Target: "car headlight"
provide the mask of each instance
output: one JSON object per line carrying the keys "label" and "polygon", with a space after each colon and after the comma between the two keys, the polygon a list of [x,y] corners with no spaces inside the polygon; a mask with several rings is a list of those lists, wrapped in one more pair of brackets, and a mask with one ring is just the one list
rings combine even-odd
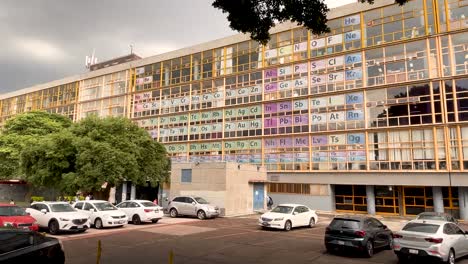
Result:
{"label": "car headlight", "polygon": [[59,220],[62,221],[71,221],[69,219],[60,217]]}
{"label": "car headlight", "polygon": [[284,220],[284,217],[280,217],[282,218],[275,218],[274,221],[280,221]]}
{"label": "car headlight", "polygon": [[108,214],[104,215],[103,214],[103,218],[110,218],[110,215],[106,215]]}
{"label": "car headlight", "polygon": [[4,222],[4,227],[13,227],[14,226],[12,222]]}

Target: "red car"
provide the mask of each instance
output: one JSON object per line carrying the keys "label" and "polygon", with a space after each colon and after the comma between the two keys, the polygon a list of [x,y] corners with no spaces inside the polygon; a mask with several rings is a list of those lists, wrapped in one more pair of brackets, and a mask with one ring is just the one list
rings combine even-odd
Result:
{"label": "red car", "polygon": [[5,227],[12,227],[20,229],[28,229],[34,231],[38,231],[38,226],[35,219],[28,214],[24,209],[19,207],[15,205],[7,204],[0,204],[0,227],[4,228]]}

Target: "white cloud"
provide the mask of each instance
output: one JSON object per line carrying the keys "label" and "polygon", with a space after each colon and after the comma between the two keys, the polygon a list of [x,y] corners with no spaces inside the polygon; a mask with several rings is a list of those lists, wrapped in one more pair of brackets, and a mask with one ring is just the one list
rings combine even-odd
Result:
{"label": "white cloud", "polygon": [[42,60],[47,61],[60,61],[68,58],[68,54],[63,50],[59,47],[49,42],[43,40],[30,38],[25,38],[19,37],[12,40],[11,44],[13,44],[16,50],[25,56],[34,59]]}
{"label": "white cloud", "polygon": [[179,48],[180,47],[174,44],[153,43],[137,43],[133,44],[133,52],[142,57],[147,57],[156,55],[168,52],[175,50]]}
{"label": "white cloud", "polygon": [[358,1],[356,0],[325,0],[325,2],[329,8],[333,8],[344,5],[351,3],[355,3]]}

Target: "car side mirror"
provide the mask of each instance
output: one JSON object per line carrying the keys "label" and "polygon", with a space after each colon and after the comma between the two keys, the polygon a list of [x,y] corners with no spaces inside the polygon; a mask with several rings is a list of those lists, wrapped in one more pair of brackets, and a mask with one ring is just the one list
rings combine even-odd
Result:
{"label": "car side mirror", "polygon": [[39,210],[44,214],[48,213],[47,212],[47,211],[48,210],[44,209]]}
{"label": "car side mirror", "polygon": [[385,225],[382,225],[381,227],[382,229],[386,229],[389,228]]}
{"label": "car side mirror", "polygon": [[26,212],[26,215],[28,216],[32,215],[28,212]]}
{"label": "car side mirror", "polygon": [[297,212],[293,212],[293,215],[297,215],[299,213]]}
{"label": "car side mirror", "polygon": [[194,202],[192,202],[192,205],[196,205],[196,203]]}

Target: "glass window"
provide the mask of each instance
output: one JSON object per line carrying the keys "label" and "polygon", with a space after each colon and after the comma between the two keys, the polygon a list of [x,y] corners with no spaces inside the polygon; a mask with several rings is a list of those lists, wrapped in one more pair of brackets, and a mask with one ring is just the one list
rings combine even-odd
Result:
{"label": "glass window", "polygon": [[414,223],[408,223],[401,229],[404,231],[417,232],[422,233],[435,234],[439,228],[441,226],[432,224]]}
{"label": "glass window", "polygon": [[181,172],[181,182],[186,183],[191,183],[192,181],[192,170],[190,169],[182,169]]}
{"label": "glass window", "polygon": [[[23,248],[29,247],[33,245],[34,243],[34,237],[32,233],[24,232],[2,232],[2,236],[0,236],[0,254],[4,254],[22,249]],[[23,259],[18,257],[19,258],[12,258],[15,259]]]}
{"label": "glass window", "polygon": [[83,209],[83,210],[88,211],[92,209],[95,209],[94,206],[89,203],[85,203]]}

